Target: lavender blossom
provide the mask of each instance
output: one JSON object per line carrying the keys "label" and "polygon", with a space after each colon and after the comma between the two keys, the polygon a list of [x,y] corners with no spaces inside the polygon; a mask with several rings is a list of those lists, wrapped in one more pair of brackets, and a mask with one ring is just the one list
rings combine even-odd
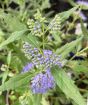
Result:
{"label": "lavender blossom", "polygon": [[26,41],[23,45],[23,51],[28,58],[30,59],[30,57],[35,57],[39,52],[40,51],[36,48],[34,48],[27,42]]}
{"label": "lavender blossom", "polygon": [[62,62],[60,61],[61,57],[55,54],[50,50],[43,50],[42,55],[37,48],[33,48],[30,44],[29,46],[29,43],[26,42],[23,47],[23,50],[26,55],[26,57],[27,55],[29,59],[30,57],[28,56],[31,56],[31,60],[33,64],[39,68],[41,65],[44,69],[45,66],[45,69],[49,67],[52,67],[52,65],[59,65],[57,66],[62,67]]}
{"label": "lavender blossom", "polygon": [[34,24],[34,26],[32,32],[32,34],[33,32],[35,36],[41,36],[42,34],[41,23],[38,21],[37,20]]}
{"label": "lavender blossom", "polygon": [[60,62],[61,56],[59,56],[55,54],[50,50],[43,50],[41,54],[37,48],[33,48],[30,44],[26,42],[23,46],[23,50],[24,52],[28,57],[28,59],[30,55],[31,57],[31,63],[27,64],[23,69],[23,72],[27,72],[33,68],[35,67],[39,69],[40,68],[46,71],[44,72],[46,73],[40,73],[33,78],[31,82],[31,88],[34,94],[35,93],[44,93],[48,91],[48,90],[53,88],[55,86],[54,81],[54,79],[52,75],[51,76],[50,68],[54,65],[59,65],[57,66],[61,67],[63,66],[61,60]]}
{"label": "lavender blossom", "polygon": [[30,71],[33,67],[34,69],[34,64],[33,63],[29,63],[25,66],[24,67],[22,71],[22,73]]}
{"label": "lavender blossom", "polygon": [[81,5],[88,6],[88,2],[83,0],[78,0],[77,3]]}
{"label": "lavender blossom", "polygon": [[43,50],[43,52],[45,56],[53,54],[52,53],[52,51],[48,50]]}
{"label": "lavender blossom", "polygon": [[41,24],[37,21],[36,20],[34,27],[34,31],[41,29]]}
{"label": "lavender blossom", "polygon": [[80,11],[80,16],[85,22],[87,19],[87,17],[81,12]]}
{"label": "lavender blossom", "polygon": [[45,73],[41,73],[35,76],[31,82],[31,86],[33,93],[45,93],[50,89],[54,88],[55,86],[54,79],[52,75],[51,76],[50,68],[48,68]]}

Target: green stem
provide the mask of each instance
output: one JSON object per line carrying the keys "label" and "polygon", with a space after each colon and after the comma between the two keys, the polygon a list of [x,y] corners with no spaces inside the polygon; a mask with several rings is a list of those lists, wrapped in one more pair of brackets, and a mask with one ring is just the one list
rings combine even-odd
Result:
{"label": "green stem", "polygon": [[79,54],[85,51],[86,50],[88,50],[88,47],[85,48],[79,52]]}
{"label": "green stem", "polygon": [[70,60],[71,60],[76,56],[81,54],[82,53],[86,50],[88,50],[88,47],[85,48],[79,52],[76,53]]}

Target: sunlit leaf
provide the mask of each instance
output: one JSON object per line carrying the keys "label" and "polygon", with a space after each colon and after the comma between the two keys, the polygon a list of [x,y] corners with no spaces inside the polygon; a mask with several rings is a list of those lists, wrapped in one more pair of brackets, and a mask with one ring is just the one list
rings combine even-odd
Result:
{"label": "sunlit leaf", "polygon": [[13,32],[9,38],[0,44],[0,49],[5,46],[9,44],[10,43],[14,42],[14,41],[19,39],[22,38],[22,37],[25,33],[27,30],[28,29],[24,30]]}
{"label": "sunlit leaf", "polygon": [[29,82],[33,76],[34,75],[29,72],[27,72],[27,73],[15,75],[15,76],[6,82],[1,85],[0,87],[0,91],[3,91],[12,89],[16,89],[20,87],[25,86],[29,84]]}
{"label": "sunlit leaf", "polygon": [[62,91],[63,93],[64,91],[64,93],[67,97],[68,98],[72,99],[77,105],[86,105],[86,104],[83,98],[79,92],[73,81],[72,82],[71,78],[69,78],[63,69],[59,69],[58,67],[53,67],[52,69],[52,73],[57,84]]}

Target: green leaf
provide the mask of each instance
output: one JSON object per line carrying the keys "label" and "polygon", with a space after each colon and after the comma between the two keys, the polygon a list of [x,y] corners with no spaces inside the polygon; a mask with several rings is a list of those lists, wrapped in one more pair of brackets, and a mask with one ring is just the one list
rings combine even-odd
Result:
{"label": "green leaf", "polygon": [[63,33],[59,32],[55,32],[54,31],[53,36],[55,40],[54,42],[56,45],[60,45],[62,42],[61,37],[60,39],[60,35]]}
{"label": "green leaf", "polygon": [[40,8],[42,9],[40,10],[44,10],[46,8],[50,8],[50,4],[49,0],[44,0]]}
{"label": "green leaf", "polygon": [[[13,49],[16,53],[16,55],[21,61],[23,65],[27,64],[25,63],[29,61],[25,56],[23,52],[22,53],[21,48],[18,47],[14,44],[10,44],[9,48]],[[12,60],[11,64],[13,62]],[[16,58],[15,57],[15,59],[16,59]],[[16,65],[17,65],[17,64],[16,63]]]}
{"label": "green leaf", "polygon": [[72,68],[72,69],[77,72],[82,73],[88,73],[88,67],[87,67],[83,65],[77,65]]}
{"label": "green leaf", "polygon": [[40,44],[37,38],[38,37],[36,37],[30,33],[29,32],[28,37],[24,37],[24,41],[26,41],[33,45],[33,46],[38,47],[40,46]]}
{"label": "green leaf", "polygon": [[84,10],[88,10],[88,6],[84,4],[79,4],[81,9]]}
{"label": "green leaf", "polygon": [[83,62],[79,63],[78,61],[72,61],[68,62],[69,67],[74,71],[77,73],[88,73],[88,67],[84,64],[81,63]]}
{"label": "green leaf", "polygon": [[[41,104],[44,105],[50,105],[48,99],[47,101],[45,96],[42,96],[42,99]],[[55,105],[56,105],[56,104],[55,103]],[[57,103],[57,105],[58,105],[58,104]]]}
{"label": "green leaf", "polygon": [[43,94],[34,94],[34,96],[33,105],[41,105],[42,95]]}
{"label": "green leaf", "polygon": [[76,6],[77,6],[76,2],[73,0],[68,0],[67,2],[71,4],[69,5]]}
{"label": "green leaf", "polygon": [[[21,31],[22,29],[26,29],[26,25],[20,21],[20,18],[19,20],[18,15],[16,14],[12,14],[9,13],[7,14],[3,12],[1,12],[1,14],[0,18],[3,19],[6,24],[6,25],[8,28],[8,30],[12,31],[10,32],[17,31]],[[16,15],[17,15],[16,17],[15,15]]]}
{"label": "green leaf", "polygon": [[28,84],[29,84],[30,79],[34,76],[33,75],[31,72],[26,72],[28,73],[20,74],[19,74],[15,76],[6,82],[1,85],[0,87],[0,91],[4,91],[7,90],[21,88],[19,87],[26,86]]}
{"label": "green leaf", "polygon": [[15,2],[20,5],[22,5],[26,2],[23,0],[14,0],[16,1],[12,0],[14,2]]}
{"label": "green leaf", "polygon": [[10,65],[11,61],[12,54],[10,50],[8,53],[7,60],[7,64]]}
{"label": "green leaf", "polygon": [[67,97],[68,98],[72,99],[77,105],[86,105],[86,104],[83,98],[79,92],[77,88],[74,83],[74,81],[70,80],[72,79],[68,77],[64,70],[57,67],[53,67],[52,69],[52,73],[57,84],[62,91],[63,93],[64,91],[64,93]]}
{"label": "green leaf", "polygon": [[26,28],[25,30],[17,31],[13,32],[9,38],[0,44],[0,49],[5,46],[9,44],[10,43],[15,42],[13,41],[20,39],[18,38],[22,38],[22,37],[25,33],[27,30]]}
{"label": "green leaf", "polygon": [[6,80],[8,75],[8,70],[6,70],[3,74],[2,83],[3,85]]}
{"label": "green leaf", "polygon": [[57,55],[58,54],[61,54],[62,55],[62,59],[68,56],[69,52],[71,52],[79,43],[79,41],[80,43],[83,37],[82,37],[76,40],[66,44],[60,48],[56,50]]}
{"label": "green leaf", "polygon": [[75,7],[69,10],[58,14],[59,16],[60,18],[61,16],[61,23],[62,23],[71,16],[78,7],[79,6]]}
{"label": "green leaf", "polygon": [[84,38],[87,38],[88,40],[88,31],[84,25],[83,21],[81,20],[83,19],[80,19],[82,32],[83,32]]}

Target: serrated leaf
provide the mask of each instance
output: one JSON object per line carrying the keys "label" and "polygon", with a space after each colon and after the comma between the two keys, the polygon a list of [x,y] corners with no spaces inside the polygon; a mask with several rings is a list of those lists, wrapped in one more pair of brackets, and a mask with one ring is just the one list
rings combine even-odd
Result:
{"label": "serrated leaf", "polygon": [[12,89],[16,89],[23,86],[26,86],[29,82],[31,78],[32,76],[33,78],[33,74],[30,72],[26,72],[28,73],[20,74],[19,74],[15,76],[6,82],[1,85],[0,87],[0,91],[3,91]]}
{"label": "serrated leaf", "polygon": [[64,93],[67,97],[71,99],[78,105],[86,105],[86,104],[83,98],[79,92],[73,81],[72,82],[71,78],[68,77],[64,70],[57,67],[53,67],[52,69],[52,73],[57,84],[62,91],[63,93],[64,91]]}
{"label": "serrated leaf", "polygon": [[81,43],[82,38],[83,37],[80,38],[76,40],[66,44],[60,48],[56,50],[57,55],[58,54],[61,54],[62,55],[62,59],[66,57],[67,55],[68,57],[69,52],[71,52],[79,43],[80,41]]}
{"label": "serrated leaf", "polygon": [[13,32],[9,38],[0,44],[0,49],[5,46],[12,42],[15,42],[13,41],[17,40],[22,37],[27,30],[26,28],[25,30],[17,31]]}

